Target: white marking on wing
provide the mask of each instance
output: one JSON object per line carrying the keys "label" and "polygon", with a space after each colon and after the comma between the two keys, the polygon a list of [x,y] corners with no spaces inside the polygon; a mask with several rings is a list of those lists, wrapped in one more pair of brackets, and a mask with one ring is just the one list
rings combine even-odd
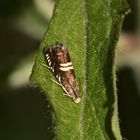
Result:
{"label": "white marking on wing", "polygon": [[49,66],[51,66],[51,62],[48,62]]}
{"label": "white marking on wing", "polygon": [[46,57],[49,57],[49,54],[47,52]]}
{"label": "white marking on wing", "polygon": [[56,76],[57,80],[59,76],[57,74]]}
{"label": "white marking on wing", "polygon": [[63,71],[67,71],[74,68],[72,67],[74,66],[71,66],[67,67],[60,67],[60,70]]}
{"label": "white marking on wing", "polygon": [[69,62],[67,63],[62,64],[61,62],[60,66],[65,67],[72,65],[72,62]]}
{"label": "white marking on wing", "polygon": [[46,56],[47,59],[50,59],[50,56]]}
{"label": "white marking on wing", "polygon": [[61,84],[61,79],[59,75],[58,76],[58,80]]}
{"label": "white marking on wing", "polygon": [[52,61],[49,59],[47,59],[48,63],[50,63]]}
{"label": "white marking on wing", "polygon": [[54,72],[54,68],[52,67],[51,66],[52,72]]}

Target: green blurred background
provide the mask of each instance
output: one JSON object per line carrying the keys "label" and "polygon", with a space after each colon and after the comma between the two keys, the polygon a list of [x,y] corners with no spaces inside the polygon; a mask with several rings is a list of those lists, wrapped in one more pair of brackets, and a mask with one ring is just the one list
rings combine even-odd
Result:
{"label": "green blurred background", "polygon": [[[54,123],[52,120],[54,114],[52,109],[47,98],[40,89],[30,87],[28,79],[34,62],[35,56],[41,40],[47,28],[48,22],[51,17],[54,4],[54,0],[2,0],[0,4],[0,44],[1,48],[0,53],[0,140],[52,140],[54,137],[55,128]],[[119,109],[119,114],[121,130],[123,137],[129,140],[136,140],[140,139],[139,133],[140,129],[140,62],[140,58],[139,33],[139,10],[140,4],[139,0],[128,0],[132,11],[126,17],[123,26],[122,31],[118,45],[117,54],[118,65],[117,76],[118,99]]]}

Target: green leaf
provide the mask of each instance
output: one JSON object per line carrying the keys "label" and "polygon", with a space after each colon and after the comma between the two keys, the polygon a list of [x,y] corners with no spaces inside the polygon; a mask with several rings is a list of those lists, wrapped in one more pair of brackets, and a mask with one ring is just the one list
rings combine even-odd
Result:
{"label": "green leaf", "polygon": [[[40,46],[33,69],[31,77],[31,83],[37,83],[41,86],[45,93],[49,98],[52,105],[54,109],[55,114],[56,128],[56,136],[58,140],[111,140],[115,139],[120,140],[121,138],[119,127],[117,107],[117,101],[115,79],[115,71],[116,67],[115,62],[115,50],[120,31],[121,25],[125,14],[128,9],[127,3],[123,0],[67,0],[58,0],[55,8],[53,16],[46,34]],[[42,65],[46,63],[43,54],[43,48],[56,43],[57,42],[66,44],[69,50],[75,71],[77,79],[79,82],[81,94],[81,101],[79,104],[75,104],[71,98],[64,96],[64,92],[59,85],[55,84],[51,79],[51,78],[55,79],[50,70]]]}

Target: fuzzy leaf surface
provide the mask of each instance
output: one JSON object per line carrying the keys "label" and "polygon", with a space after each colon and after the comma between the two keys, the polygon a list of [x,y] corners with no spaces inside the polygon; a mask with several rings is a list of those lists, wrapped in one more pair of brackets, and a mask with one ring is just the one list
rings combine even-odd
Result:
{"label": "fuzzy leaf surface", "polygon": [[[118,121],[117,105],[117,101],[115,85],[115,50],[120,31],[121,26],[123,18],[128,8],[127,3],[123,0],[67,0],[58,0],[56,4],[53,16],[48,29],[40,45],[32,73],[31,78],[31,83],[38,83],[48,97],[54,109],[56,125],[56,136],[58,140],[121,140],[121,138]],[[56,79],[50,71],[50,70],[43,66],[42,64],[46,64],[43,53],[43,48],[55,44],[57,42],[65,44],[68,48],[71,57],[78,82],[79,82],[81,94],[81,101],[78,105],[74,103],[70,97],[64,96],[64,92],[61,87],[52,81],[51,78]]]}

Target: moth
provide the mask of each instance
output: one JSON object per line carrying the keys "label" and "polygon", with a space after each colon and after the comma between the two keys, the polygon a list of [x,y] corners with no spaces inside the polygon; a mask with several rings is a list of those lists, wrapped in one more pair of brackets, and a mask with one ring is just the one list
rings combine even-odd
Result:
{"label": "moth", "polygon": [[54,45],[48,47],[43,50],[44,51],[44,55],[47,63],[47,67],[51,70],[53,74],[56,78],[58,82],[57,82],[62,88],[65,92],[67,94],[64,94],[70,97],[73,98],[73,99],[75,103],[79,103],[80,101],[80,93],[78,84],[76,78],[72,63],[67,47],[63,44],[56,43],[58,44]]}

